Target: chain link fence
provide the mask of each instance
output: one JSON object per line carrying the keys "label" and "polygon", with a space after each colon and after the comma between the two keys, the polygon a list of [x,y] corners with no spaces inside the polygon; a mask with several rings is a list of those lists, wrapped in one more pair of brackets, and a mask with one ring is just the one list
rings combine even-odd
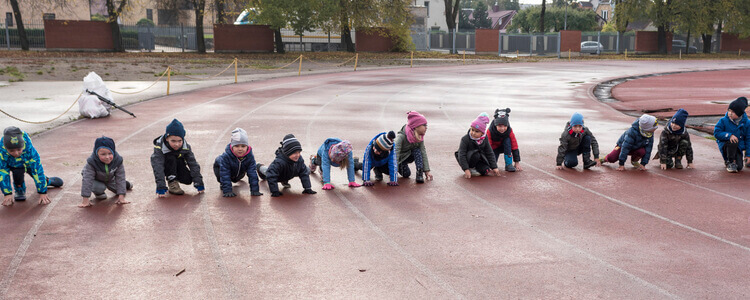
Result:
{"label": "chain link fence", "polygon": [[[32,22],[30,23],[24,23],[24,27],[29,44],[30,49],[41,49],[45,48],[44,25],[41,21],[36,23]],[[3,22],[4,27],[0,31],[0,43],[4,49],[21,49],[20,38],[18,32],[17,23],[15,22],[10,26],[5,22]]]}

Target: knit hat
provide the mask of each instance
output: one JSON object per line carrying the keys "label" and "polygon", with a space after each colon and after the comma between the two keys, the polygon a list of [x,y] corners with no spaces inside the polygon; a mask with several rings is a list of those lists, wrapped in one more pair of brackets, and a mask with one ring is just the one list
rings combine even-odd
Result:
{"label": "knit hat", "polygon": [[330,160],[334,162],[340,162],[347,158],[347,157],[352,151],[352,146],[350,142],[345,140],[333,145],[329,148],[328,153]]}
{"label": "knit hat", "polygon": [[287,134],[283,139],[281,143],[282,147],[282,152],[287,156],[291,156],[294,152],[298,151],[302,151],[301,143],[299,142],[293,134]]}
{"label": "knit hat", "polygon": [[3,143],[6,149],[10,150],[11,149],[22,149],[25,145],[25,141],[23,137],[23,132],[19,128],[14,126],[10,126],[4,130],[3,139]]}
{"label": "knit hat", "polygon": [[241,128],[236,128],[232,131],[231,135],[230,144],[231,146],[240,145],[249,145],[248,138],[247,134],[245,130]]}
{"label": "knit hat", "polygon": [[509,116],[510,108],[505,108],[507,109],[496,109],[494,116],[493,125],[494,126],[502,125],[510,127],[509,122]]}
{"label": "knit hat", "polygon": [[94,153],[97,154],[99,149],[104,148],[110,150],[114,155],[115,151],[115,142],[111,138],[104,136],[100,137],[95,140],[94,149]]}
{"label": "knit hat", "polygon": [[471,124],[471,128],[473,128],[483,133],[483,135],[486,131],[487,124],[490,122],[489,117],[486,112],[481,112],[477,117]]}
{"label": "knit hat", "polygon": [[395,140],[396,135],[394,131],[389,131],[389,132],[385,134],[381,134],[375,141],[375,145],[379,148],[380,151],[389,151],[392,149],[394,138]]}
{"label": "knit hat", "polygon": [[169,136],[176,136],[180,137],[184,139],[186,133],[184,127],[182,123],[176,119],[172,119],[174,120],[166,127],[166,135]]}
{"label": "knit hat", "polygon": [[737,116],[741,116],[745,114],[745,110],[748,106],[748,100],[744,97],[740,97],[735,100],[731,102],[728,109],[733,111]]}
{"label": "knit hat", "polygon": [[638,120],[641,131],[647,132],[651,132],[655,131],[658,127],[657,121],[655,117],[647,114],[643,114]]}
{"label": "knit hat", "polygon": [[422,125],[428,124],[425,117],[419,113],[415,111],[410,111],[407,113],[408,117],[407,125],[412,130]]}
{"label": "knit hat", "polygon": [[[678,135],[683,133],[685,129],[686,121],[689,115],[687,111],[683,109],[679,109],[670,120],[666,126],[664,128],[671,132]],[[672,131],[671,126],[669,126],[673,123],[678,125],[681,127],[680,130],[676,131]]]}
{"label": "knit hat", "polygon": [[581,113],[575,112],[572,116],[570,122],[570,126],[574,126],[579,125],[583,126],[584,124],[584,119]]}

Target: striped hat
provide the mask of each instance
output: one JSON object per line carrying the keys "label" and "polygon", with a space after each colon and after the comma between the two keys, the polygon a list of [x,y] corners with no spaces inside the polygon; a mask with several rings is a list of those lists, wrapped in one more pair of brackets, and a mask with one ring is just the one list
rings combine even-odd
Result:
{"label": "striped hat", "polygon": [[375,140],[375,144],[379,149],[379,151],[389,151],[392,149],[393,145],[393,140],[394,140],[396,136],[394,131],[390,131],[386,134],[382,134]]}
{"label": "striped hat", "polygon": [[352,146],[350,142],[345,140],[333,145],[329,149],[328,153],[330,160],[337,163],[342,161],[347,158],[347,157],[352,151]]}
{"label": "striped hat", "polygon": [[296,152],[297,151],[302,151],[301,143],[299,142],[293,134],[287,134],[281,143],[282,147],[282,151],[285,155],[289,156]]}

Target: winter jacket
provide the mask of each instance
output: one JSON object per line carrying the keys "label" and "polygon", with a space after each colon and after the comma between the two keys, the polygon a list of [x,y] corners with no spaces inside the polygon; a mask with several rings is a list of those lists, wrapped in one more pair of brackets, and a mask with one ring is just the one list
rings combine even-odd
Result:
{"label": "winter jacket", "polygon": [[584,136],[589,136],[591,141],[591,150],[593,153],[595,159],[598,159],[600,154],[599,149],[598,143],[592,132],[588,128],[584,126],[581,133],[576,133],[572,132],[572,127],[570,126],[570,122],[568,122],[560,138],[560,145],[558,148],[558,154],[556,160],[557,166],[561,166],[564,161],[564,159],[566,152],[575,150],[579,147],[583,140]]}
{"label": "winter jacket", "polygon": [[36,189],[39,194],[47,194],[47,179],[45,176],[40,157],[38,153],[33,146],[29,135],[23,131],[23,136],[25,143],[25,147],[21,153],[20,157],[16,158],[10,155],[4,145],[3,138],[0,138],[0,188],[5,196],[13,193],[13,188],[11,182],[11,168],[24,168],[28,174],[30,173],[35,183]]}
{"label": "winter jacket", "polygon": [[123,158],[116,152],[113,153],[113,159],[111,163],[106,165],[100,161],[96,152],[94,152],[87,160],[87,162],[82,171],[82,177],[81,196],[88,198],[91,194],[94,181],[98,181],[107,184],[114,180],[116,188],[116,195],[126,195],[126,180],[125,169],[123,163]]}
{"label": "winter jacket", "polygon": [[469,160],[474,154],[479,153],[483,161],[493,169],[497,169],[497,162],[495,158],[494,153],[490,145],[490,141],[486,136],[480,145],[476,141],[472,140],[469,133],[468,133],[462,137],[457,154],[457,158],[460,166],[464,171],[470,169]]}
{"label": "winter jacket", "polygon": [[[726,113],[725,116],[719,120],[714,128],[714,136],[720,150],[723,149],[724,145],[729,141],[732,135],[736,136],[738,139],[738,146],[740,150],[746,150],[750,149],[750,130],[748,130],[748,126],[750,126],[746,113],[740,118],[736,124],[731,120]],[[746,157],[750,157],[750,153],[746,153]]]}
{"label": "winter jacket", "polygon": [[296,162],[292,160],[282,152],[282,148],[281,147],[276,150],[276,157],[272,163],[268,167],[266,174],[266,178],[271,194],[279,191],[278,186],[278,182],[286,182],[295,177],[299,177],[304,189],[311,189],[311,184],[309,176],[310,172],[308,167],[306,165],[304,160],[301,156]]}
{"label": "winter jacket", "polygon": [[[317,155],[320,159],[321,163],[321,172],[323,179],[324,184],[330,184],[330,172],[331,166],[339,167],[339,164],[332,162],[329,157],[328,154],[330,147],[341,142],[342,140],[335,138],[328,138],[318,149]],[[353,157],[352,153],[349,153],[348,158],[349,162],[347,172],[349,182],[355,182],[355,174]]]}
{"label": "winter jacket", "polygon": [[[495,149],[503,147],[503,143],[506,138],[510,138],[511,146],[511,153],[514,162],[520,162],[520,153],[517,141],[514,133],[511,127],[508,127],[505,133],[501,133],[494,128],[494,126],[488,126],[487,133],[487,138],[490,142],[491,148]],[[505,155],[509,155],[506,152]]]}
{"label": "winter jacket", "polygon": [[372,168],[377,167],[388,165],[389,170],[390,182],[397,182],[397,165],[395,152],[392,147],[387,156],[381,154],[381,157],[377,157],[373,151],[373,147],[377,139],[382,135],[386,135],[388,133],[384,132],[375,136],[370,142],[366,148],[364,153],[363,164],[363,170],[362,177],[363,181],[370,181],[370,172]]}
{"label": "winter jacket", "polygon": [[624,165],[630,152],[641,148],[645,148],[645,155],[641,160],[641,165],[647,165],[651,156],[652,149],[653,147],[654,137],[647,138],[640,133],[639,121],[637,119],[628,130],[623,133],[617,142],[617,146],[621,147],[621,151],[619,157],[619,165]]}
{"label": "winter jacket", "polygon": [[419,148],[421,152],[423,161],[423,171],[429,172],[430,170],[429,162],[424,144],[424,141],[416,143],[410,143],[406,135],[405,130],[406,125],[404,125],[398,133],[396,138],[394,142],[394,150],[396,158],[398,165],[403,164],[407,160],[411,153],[414,149]]}
{"label": "winter jacket", "polygon": [[256,164],[252,150],[249,146],[248,150],[244,157],[238,158],[232,151],[230,143],[226,145],[225,152],[215,159],[215,163],[219,166],[219,178],[221,189],[223,193],[232,193],[232,182],[237,180],[242,177],[242,173],[245,173],[248,177],[251,192],[259,192],[259,181],[256,170]]}
{"label": "winter jacket", "polygon": [[200,190],[204,187],[204,185],[200,171],[200,167],[190,146],[187,142],[183,140],[183,147],[178,150],[171,150],[167,144],[165,136],[163,135],[158,137],[153,141],[154,147],[154,151],[151,157],[151,164],[152,166],[156,184],[156,190],[166,191],[167,188],[164,171],[165,156],[168,154],[176,154],[178,158],[183,158],[187,164],[190,171],[194,186]]}
{"label": "winter jacket", "polygon": [[686,150],[685,156],[688,163],[692,163],[693,159],[693,151],[690,139],[690,135],[687,131],[683,131],[682,134],[676,134],[672,133],[669,129],[669,123],[662,132],[660,138],[660,142],[658,146],[658,150],[657,154],[661,162],[663,162],[673,157],[678,150],[679,145],[682,140],[686,140],[688,144],[688,148]]}

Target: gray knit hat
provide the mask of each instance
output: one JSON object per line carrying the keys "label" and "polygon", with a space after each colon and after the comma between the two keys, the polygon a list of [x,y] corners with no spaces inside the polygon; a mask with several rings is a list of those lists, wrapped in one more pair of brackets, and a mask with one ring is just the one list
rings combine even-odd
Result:
{"label": "gray knit hat", "polygon": [[231,146],[240,145],[249,145],[248,138],[246,131],[240,128],[235,128],[232,132],[230,142]]}

